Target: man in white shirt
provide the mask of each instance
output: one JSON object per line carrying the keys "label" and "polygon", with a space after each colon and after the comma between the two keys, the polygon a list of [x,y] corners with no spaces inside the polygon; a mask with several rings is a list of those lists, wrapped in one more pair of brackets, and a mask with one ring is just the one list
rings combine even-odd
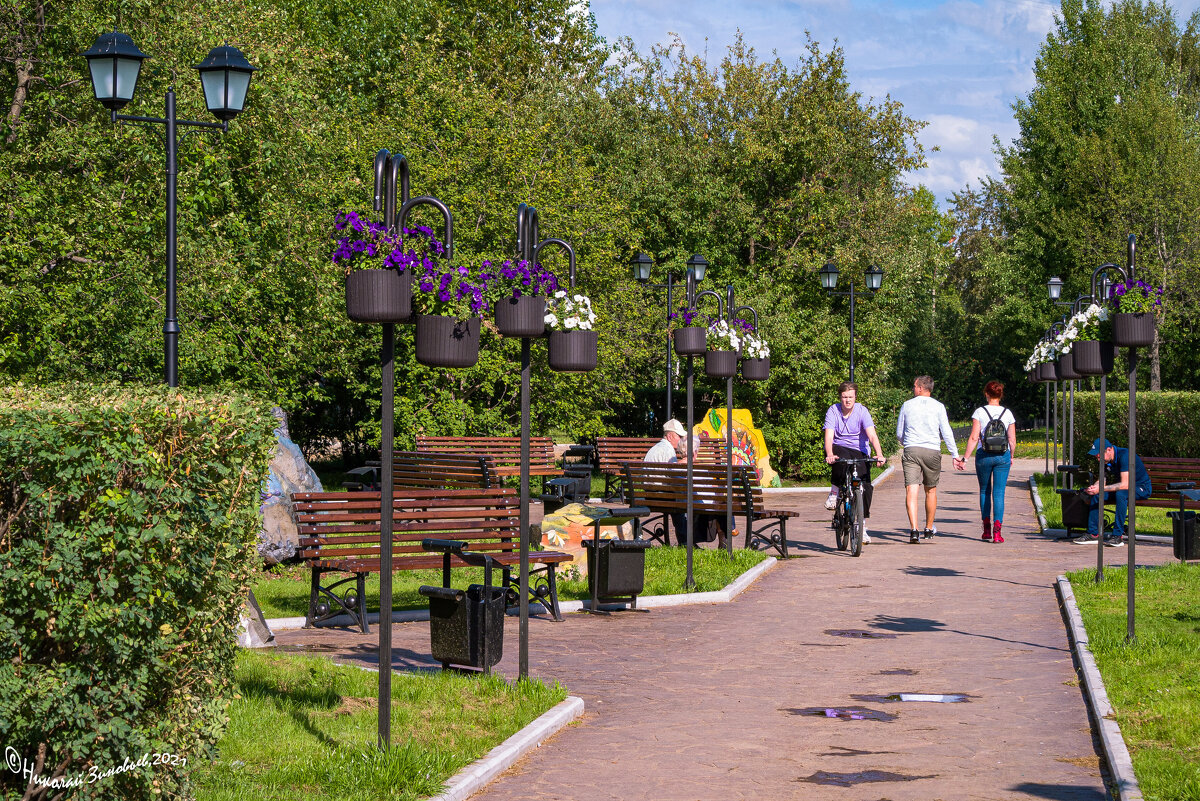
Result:
{"label": "man in white shirt", "polygon": [[649,463],[673,463],[678,461],[677,451],[680,444],[686,434],[686,430],[681,422],[673,418],[665,423],[663,427],[663,439],[650,448],[646,454],[643,461]]}
{"label": "man in white shirt", "polygon": [[906,508],[910,524],[910,543],[918,543],[923,535],[917,528],[919,488],[923,484],[925,491],[926,526],[923,533],[924,538],[930,538],[936,530],[934,523],[941,466],[941,443],[943,439],[955,460],[960,457],[944,405],[931,397],[934,382],[930,376],[918,376],[914,381],[914,397],[903,404],[898,415],[896,434],[903,448],[902,462],[906,492]]}

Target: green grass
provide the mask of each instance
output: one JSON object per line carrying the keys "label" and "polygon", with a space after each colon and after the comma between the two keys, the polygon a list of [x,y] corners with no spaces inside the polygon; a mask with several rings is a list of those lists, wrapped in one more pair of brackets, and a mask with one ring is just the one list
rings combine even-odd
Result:
{"label": "green grass", "polygon": [[[1052,528],[1063,528],[1062,519],[1061,498],[1054,490],[1053,475],[1045,473],[1034,474],[1048,526]],[[1136,514],[1137,533],[1153,535],[1172,536],[1172,521],[1167,515],[1168,509],[1149,507],[1138,507]],[[1064,476],[1059,476],[1061,487]]]}
{"label": "green grass", "polygon": [[341,801],[402,801],[434,795],[451,776],[565,698],[566,689],[529,680],[510,685],[498,676],[470,676],[447,672],[418,675],[393,674],[391,727],[393,747],[385,754],[377,750],[377,673],[340,666],[319,658],[241,650],[236,665],[236,695],[229,711],[230,723],[218,746],[218,760],[196,769],[196,801],[291,801],[295,799]]}
{"label": "green grass", "polygon": [[[306,614],[310,588],[310,571],[301,565],[275,567],[261,572],[251,588],[266,618],[300,617]],[[721,590],[742,573],[768,556],[764,553],[736,548],[731,562],[722,551],[695,548],[693,572],[697,585],[694,592]],[[653,547],[646,551],[646,586],[644,595],[654,595],[682,593],[685,574],[685,549],[677,547]],[[393,576],[393,610],[428,609],[428,600],[418,594],[417,588],[423,584],[442,586],[441,570],[396,571]],[[570,565],[559,569],[559,595],[561,600],[590,598],[586,579],[572,579]],[[462,587],[483,581],[483,570],[479,568],[457,568],[452,571],[452,586]],[[373,574],[366,578],[366,599],[368,610],[379,611],[379,575]],[[494,573],[493,582],[498,583],[502,577]]]}
{"label": "green grass", "polygon": [[1124,738],[1130,750],[1138,782],[1147,801],[1200,799],[1200,672],[1200,567],[1173,563],[1161,567],[1136,569],[1136,641],[1126,644],[1126,568],[1108,567],[1100,584],[1096,584],[1093,569],[1068,574],[1088,635],[1090,644]]}
{"label": "green grass", "polygon": [[[1014,454],[1014,458],[1046,458],[1047,450],[1045,438],[1047,431],[1043,428],[1017,431],[1017,446]],[[1061,441],[1058,445],[1059,462],[1064,459],[1065,447]],[[1055,447],[1052,441],[1049,450],[1050,459],[1055,459]]]}

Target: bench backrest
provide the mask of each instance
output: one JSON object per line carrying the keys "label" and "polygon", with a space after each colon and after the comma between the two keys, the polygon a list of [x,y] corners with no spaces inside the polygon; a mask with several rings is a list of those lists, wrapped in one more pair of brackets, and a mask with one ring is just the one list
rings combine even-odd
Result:
{"label": "bench backrest", "polygon": [[[687,504],[687,467],[682,463],[667,464],[627,462],[622,470],[626,502],[632,506],[643,505],[657,511],[685,511]],[[705,513],[726,513],[726,470],[724,466],[693,465],[693,506]],[[736,516],[763,510],[761,489],[755,492],[753,475],[748,465],[735,465],[732,472],[733,482],[733,511]]]}
{"label": "bench backrest", "polygon": [[[468,541],[470,551],[511,552],[519,547],[520,510],[518,492],[510,488],[437,490],[417,489],[397,490],[393,495],[393,559],[399,559],[411,555],[428,555],[421,547],[421,540],[428,537]],[[377,492],[336,492],[332,493],[293,493],[294,515],[299,531],[299,556],[305,560],[365,557],[379,558],[380,506],[381,493]]]}
{"label": "bench backrest", "polygon": [[[1178,506],[1179,496],[1177,492],[1166,490],[1167,482],[1195,481],[1200,488],[1200,459],[1168,457],[1141,457],[1151,478],[1152,486],[1152,493],[1149,499],[1137,502],[1144,505],[1147,501],[1154,501],[1158,505]],[[1188,506],[1195,506],[1189,500]]]}
{"label": "bench backrest", "polygon": [[393,480],[395,488],[429,488],[462,489],[499,487],[501,483],[496,471],[494,460],[489,455],[454,453],[442,453],[415,451],[406,451],[394,454]]}
{"label": "bench backrest", "polygon": [[[521,462],[521,439],[517,437],[465,437],[417,436],[416,441],[416,451],[423,452],[452,453],[490,456],[497,467],[519,466]],[[530,437],[530,465],[553,466],[555,461],[553,440],[547,436]]]}
{"label": "bench backrest", "polygon": [[[620,474],[624,464],[628,462],[641,462],[650,448],[659,442],[662,438],[606,437],[598,437],[596,443],[597,462],[602,473],[613,474]],[[725,449],[723,440],[701,438],[700,447],[695,456],[697,464],[724,464]]]}

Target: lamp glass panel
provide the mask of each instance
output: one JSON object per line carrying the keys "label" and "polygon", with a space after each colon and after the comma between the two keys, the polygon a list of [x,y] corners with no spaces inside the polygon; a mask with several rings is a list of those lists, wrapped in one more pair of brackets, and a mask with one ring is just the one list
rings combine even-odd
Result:
{"label": "lamp glass panel", "polygon": [[818,272],[823,289],[830,290],[836,288],[838,277],[838,271],[835,269],[823,269]]}
{"label": "lamp glass panel", "polygon": [[241,111],[244,107],[249,85],[251,78],[251,73],[239,71],[229,71],[226,73],[228,82],[228,95],[227,100],[229,109]]}
{"label": "lamp glass panel", "polygon": [[882,270],[874,269],[870,269],[866,271],[866,281],[869,290],[877,290],[880,288],[883,274]]}
{"label": "lamp glass panel", "polygon": [[228,108],[226,96],[226,80],[227,70],[207,70],[200,73],[207,106],[211,112]]}
{"label": "lamp glass panel", "polygon": [[699,260],[693,262],[689,265],[694,273],[695,279],[698,282],[703,281],[706,271],[707,263],[703,261]]}
{"label": "lamp glass panel", "polygon": [[116,98],[123,100],[131,100],[134,94],[140,71],[141,59],[117,58],[116,63]]}
{"label": "lamp glass panel", "polygon": [[1056,301],[1061,297],[1061,293],[1063,282],[1056,276],[1050,279],[1047,285],[1050,299]]}
{"label": "lamp glass panel", "polygon": [[114,58],[92,58],[88,60],[96,100],[108,100],[114,96],[114,70],[113,66]]}

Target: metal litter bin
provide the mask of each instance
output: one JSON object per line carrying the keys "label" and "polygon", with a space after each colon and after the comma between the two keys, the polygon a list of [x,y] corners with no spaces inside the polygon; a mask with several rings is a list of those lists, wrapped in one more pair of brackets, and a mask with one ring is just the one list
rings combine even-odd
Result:
{"label": "metal litter bin", "polygon": [[646,540],[622,540],[616,539],[600,540],[592,539],[581,541],[587,552],[589,584],[593,597],[599,600],[616,600],[631,599],[636,606],[636,596],[643,592],[645,573],[645,551],[652,543]]}
{"label": "metal litter bin", "polygon": [[[466,542],[427,539],[422,541],[423,550],[443,553],[443,587],[421,586],[418,592],[430,600],[430,623],[431,651],[434,659],[442,663],[444,669],[453,664],[487,671],[502,659],[504,619],[506,608],[506,591],[504,586],[492,586],[493,558],[489,555],[464,551]],[[468,564],[485,568],[485,584],[472,584],[465,590],[450,588],[450,556],[454,554]]]}
{"label": "metal litter bin", "polygon": [[1196,535],[1196,512],[1189,510],[1183,511],[1171,511],[1166,514],[1172,518],[1173,540],[1173,548],[1174,556],[1182,561],[1191,560],[1200,560],[1200,540]]}

